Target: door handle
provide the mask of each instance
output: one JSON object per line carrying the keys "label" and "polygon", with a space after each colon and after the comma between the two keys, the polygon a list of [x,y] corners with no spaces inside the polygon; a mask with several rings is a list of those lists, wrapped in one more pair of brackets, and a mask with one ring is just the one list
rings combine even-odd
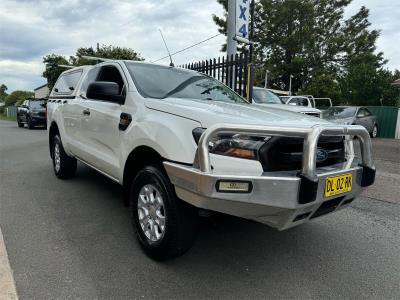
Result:
{"label": "door handle", "polygon": [[89,116],[90,114],[90,110],[88,109],[84,109],[86,110],[83,110],[82,114],[83,112],[83,115]]}

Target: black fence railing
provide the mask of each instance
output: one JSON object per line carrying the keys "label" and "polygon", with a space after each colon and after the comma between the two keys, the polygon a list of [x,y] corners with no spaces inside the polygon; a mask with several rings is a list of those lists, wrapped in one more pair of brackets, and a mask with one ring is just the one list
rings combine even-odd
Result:
{"label": "black fence railing", "polygon": [[232,55],[229,57],[220,57],[203,61],[181,65],[180,67],[197,71],[210,76],[222,82],[247,99],[251,99],[252,94],[253,76],[253,68],[249,61],[249,57],[247,53]]}

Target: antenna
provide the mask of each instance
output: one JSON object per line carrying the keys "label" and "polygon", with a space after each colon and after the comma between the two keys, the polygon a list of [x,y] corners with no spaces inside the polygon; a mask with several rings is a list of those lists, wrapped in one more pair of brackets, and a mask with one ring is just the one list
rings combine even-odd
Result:
{"label": "antenna", "polygon": [[165,40],[161,29],[159,29],[160,33],[162,38],[167,51],[170,59],[170,66],[173,67],[174,67],[173,60],[172,62],[172,57],[169,50]]}

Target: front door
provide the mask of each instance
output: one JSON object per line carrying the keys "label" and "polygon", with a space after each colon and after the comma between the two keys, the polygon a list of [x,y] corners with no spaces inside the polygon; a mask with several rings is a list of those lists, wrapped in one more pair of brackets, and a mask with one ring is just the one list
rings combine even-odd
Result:
{"label": "front door", "polygon": [[[95,99],[88,99],[86,96],[86,90],[90,83],[96,81],[103,81],[116,82],[119,86],[121,95],[125,92],[126,80],[121,74],[123,74],[118,64],[106,64],[93,70],[97,70],[95,78],[92,73],[88,75],[88,80],[83,83],[82,90],[82,101],[80,102],[81,116],[81,130],[79,138],[84,145],[85,153],[82,153],[80,158],[101,171],[114,178],[118,177],[118,173],[120,161],[119,160],[121,148],[120,145],[120,137],[119,124],[122,108],[120,104],[114,102]],[[89,75],[92,75],[91,79]]]}

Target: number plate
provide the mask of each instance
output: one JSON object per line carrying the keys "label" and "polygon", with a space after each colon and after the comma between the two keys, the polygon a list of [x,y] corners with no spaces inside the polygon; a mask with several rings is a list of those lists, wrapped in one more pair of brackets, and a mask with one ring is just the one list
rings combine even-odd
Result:
{"label": "number plate", "polygon": [[349,192],[352,190],[352,175],[350,172],[349,174],[345,174],[337,176],[331,177],[326,178],[325,193],[325,197],[329,197],[337,195],[344,193]]}

